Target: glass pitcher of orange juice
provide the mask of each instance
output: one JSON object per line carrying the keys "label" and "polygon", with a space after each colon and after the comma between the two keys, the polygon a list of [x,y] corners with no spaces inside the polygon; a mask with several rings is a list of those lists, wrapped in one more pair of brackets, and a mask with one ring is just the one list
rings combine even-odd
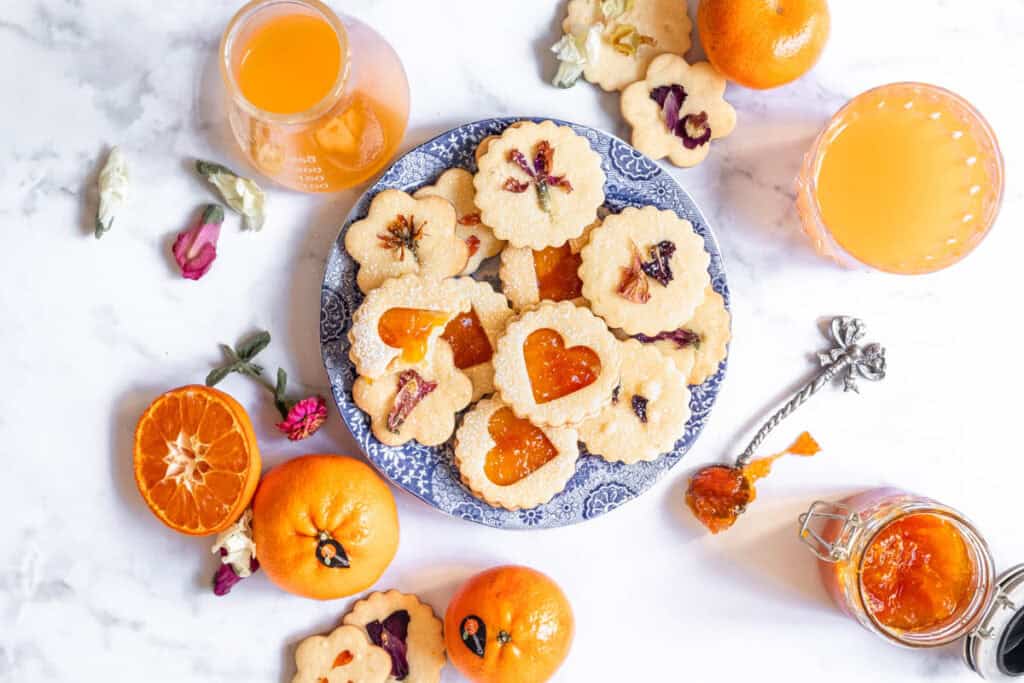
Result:
{"label": "glass pitcher of orange juice", "polygon": [[393,156],[404,136],[409,114],[409,85],[398,55],[376,32],[353,18],[342,19],[319,0],[252,0],[237,13],[223,34],[220,47],[222,77],[229,96],[229,121],[236,140],[250,161],[265,175],[287,187],[306,192],[332,192],[359,184],[379,171]]}

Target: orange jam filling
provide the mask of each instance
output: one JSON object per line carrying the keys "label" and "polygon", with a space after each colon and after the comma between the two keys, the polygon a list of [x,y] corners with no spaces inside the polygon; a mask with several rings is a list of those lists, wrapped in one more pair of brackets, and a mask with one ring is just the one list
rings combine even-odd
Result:
{"label": "orange jam filling", "polygon": [[536,403],[543,404],[573,393],[593,383],[600,376],[601,362],[594,350],[584,346],[565,348],[563,338],[557,331],[545,328],[534,331],[526,339],[523,349],[526,368],[530,380],[533,397]]}
{"label": "orange jam filling", "polygon": [[546,436],[543,431],[526,420],[516,417],[510,408],[505,407],[493,412],[488,423],[488,430],[496,445],[487,453],[484,467],[486,476],[495,484],[505,486],[516,483],[535,471],[557,456],[557,450]]}
{"label": "orange jam filling", "polygon": [[915,513],[897,519],[885,526],[872,540],[865,553],[861,571],[861,584],[866,607],[873,618],[886,627],[907,631],[919,631],[939,627],[956,617],[970,602],[974,592],[975,566],[963,535],[951,522],[931,513]]}
{"label": "orange jam filling", "polygon": [[448,322],[449,314],[437,311],[406,308],[393,308],[386,311],[380,318],[378,324],[378,333],[382,341],[390,347],[401,349],[401,357],[403,361],[411,363],[419,362],[426,356],[429,337],[434,329]]}
{"label": "orange jam filling", "polygon": [[581,255],[573,252],[568,242],[558,247],[550,247],[537,251],[533,251],[533,258],[540,299],[558,301],[575,299],[581,296],[582,284],[577,272],[582,262]]}
{"label": "orange jam filling", "polygon": [[476,366],[488,361],[492,358],[493,350],[487,335],[480,322],[475,310],[471,308],[468,312],[460,314],[450,321],[441,336],[453,348],[455,365],[459,369],[463,369]]}

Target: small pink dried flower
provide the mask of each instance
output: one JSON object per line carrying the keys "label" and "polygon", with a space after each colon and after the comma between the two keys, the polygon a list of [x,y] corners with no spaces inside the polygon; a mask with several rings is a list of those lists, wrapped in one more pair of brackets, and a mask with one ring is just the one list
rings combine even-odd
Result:
{"label": "small pink dried flower", "polygon": [[279,430],[288,436],[289,440],[296,441],[302,440],[310,436],[320,428],[327,418],[327,409],[325,400],[319,396],[312,396],[303,399],[291,405],[284,417],[283,421],[276,425]]}
{"label": "small pink dried flower", "polygon": [[198,224],[194,227],[179,234],[172,247],[172,252],[184,278],[196,281],[208,272],[216,257],[216,247],[224,217],[223,207],[212,204],[205,207]]}

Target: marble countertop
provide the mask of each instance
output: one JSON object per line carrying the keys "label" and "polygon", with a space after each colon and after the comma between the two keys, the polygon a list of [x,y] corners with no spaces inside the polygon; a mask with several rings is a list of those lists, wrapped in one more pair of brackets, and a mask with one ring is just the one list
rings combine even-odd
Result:
{"label": "marble countertop", "polygon": [[[1001,568],[1024,561],[1020,503],[1019,391],[1024,379],[1017,343],[1024,190],[1017,175],[1024,152],[1024,53],[1020,46],[1021,1],[834,0],[832,38],[818,68],[797,83],[766,93],[730,86],[727,96],[739,112],[739,128],[697,169],[671,171],[707,213],[722,245],[733,295],[734,333],[729,373],[709,425],[685,462],[640,499],[580,527],[529,533],[502,532],[447,518],[399,491],[402,549],[379,585],[419,593],[441,613],[459,582],[482,568],[509,561],[534,565],[562,583],[577,612],[578,638],[557,681],[722,680],[972,680],[955,647],[928,652],[895,649],[834,609],[817,579],[815,563],[796,537],[795,517],[813,501],[891,483],[961,508],[985,532]],[[285,595],[261,577],[246,581],[226,600],[210,594],[210,541],[171,534],[148,512],[135,489],[131,467],[131,434],[140,411],[161,390],[201,379],[218,357],[216,344],[265,327],[276,337],[263,360],[286,368],[304,390],[328,392],[317,340],[319,291],[325,255],[359,189],[325,197],[271,190],[269,226],[259,235],[225,229],[216,268],[199,284],[180,279],[168,256],[169,243],[210,195],[186,167],[193,156],[234,160],[213,66],[219,33],[239,1],[20,0],[5,3],[0,22],[0,230],[0,356],[3,360],[0,444],[0,681],[290,681],[294,643],[336,625],[350,601],[317,603]],[[803,154],[818,129],[845,100],[870,86],[901,80],[930,81],[962,93],[988,117],[1002,142],[1009,178],[1002,214],[990,238],[965,262],[937,275],[910,278],[841,270],[813,254],[798,229],[792,183]],[[414,94],[406,149],[460,123],[494,115],[549,114],[625,135],[615,97],[585,85],[563,93],[546,85],[554,67],[546,48],[555,40],[564,3],[350,1],[334,4],[376,26],[405,60]],[[687,471],[742,449],[759,415],[813,369],[811,353],[826,347],[817,323],[835,314],[861,315],[889,352],[890,378],[856,396],[833,392],[817,399],[767,444],[770,448],[809,428],[827,449],[818,459],[782,464],[743,523],[719,538],[700,533],[681,502]],[[120,224],[98,243],[91,235],[90,192],[99,157],[110,144],[121,144],[135,167],[135,198]],[[273,432],[274,408],[256,387],[234,378],[225,385],[254,416],[267,466],[308,451],[351,452],[356,448],[334,410],[329,424],[310,441],[292,445]],[[444,681],[461,680],[449,667]]]}

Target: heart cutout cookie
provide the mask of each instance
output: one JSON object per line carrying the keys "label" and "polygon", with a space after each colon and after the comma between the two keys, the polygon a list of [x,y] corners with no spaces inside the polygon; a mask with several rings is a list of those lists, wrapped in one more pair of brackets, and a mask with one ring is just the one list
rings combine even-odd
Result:
{"label": "heart cutout cookie", "polygon": [[601,371],[601,360],[593,350],[585,346],[577,346],[566,348],[561,334],[552,329],[544,328],[533,331],[525,340],[523,350],[526,369],[530,382],[534,401],[539,405],[564,397],[588,386],[597,380]]}
{"label": "heart cutout cookie", "polygon": [[410,308],[390,308],[378,320],[378,333],[382,341],[390,347],[401,349],[401,358],[405,363],[419,363],[427,354],[429,340],[434,329],[446,324],[449,319],[449,314],[445,312]]}
{"label": "heart cutout cookie", "polygon": [[506,407],[493,412],[488,422],[488,432],[496,445],[485,455],[484,472],[490,481],[499,486],[512,485],[528,476],[558,455],[558,450],[551,442],[543,431],[525,419],[518,418],[510,408]]}

